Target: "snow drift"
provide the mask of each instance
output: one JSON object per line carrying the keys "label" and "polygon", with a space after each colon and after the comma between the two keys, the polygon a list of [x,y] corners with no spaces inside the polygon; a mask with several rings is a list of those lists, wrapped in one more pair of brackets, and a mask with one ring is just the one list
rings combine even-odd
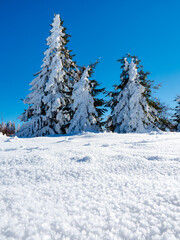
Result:
{"label": "snow drift", "polygon": [[28,139],[23,139],[0,136],[0,240],[8,240],[44,240],[77,239],[130,240],[171,240],[180,239],[180,133],[121,134],[101,133],[95,134],[89,133],[73,136],[43,137]]}

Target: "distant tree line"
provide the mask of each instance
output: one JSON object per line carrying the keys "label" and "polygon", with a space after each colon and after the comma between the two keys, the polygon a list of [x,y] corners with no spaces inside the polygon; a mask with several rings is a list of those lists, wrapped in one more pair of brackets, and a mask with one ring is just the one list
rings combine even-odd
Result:
{"label": "distant tree line", "polygon": [[[177,105],[174,116],[171,118],[167,107],[163,104],[157,98],[153,97],[153,89],[158,89],[159,86],[154,86],[154,82],[149,79],[150,72],[145,72],[137,56],[126,55],[119,60],[122,71],[119,84],[114,86],[114,90],[110,92],[106,92],[105,88],[101,88],[97,80],[93,79],[93,74],[98,61],[85,67],[80,66],[73,60],[74,56],[68,48],[69,36],[67,33],[59,14],[54,16],[50,35],[47,39],[47,49],[44,53],[43,63],[40,71],[36,74],[34,79],[30,84],[31,86],[29,95],[22,101],[29,106],[19,118],[24,122],[17,133],[18,137],[32,137],[43,136],[53,134],[73,134],[88,131],[98,132],[105,130],[120,133],[146,133],[152,131],[180,131],[180,97],[176,97]],[[111,111],[110,115],[105,119],[104,115],[108,107]],[[109,97],[109,101],[105,101],[104,95]]]}
{"label": "distant tree line", "polygon": [[3,122],[3,120],[1,124],[0,122],[0,131],[3,135],[12,136],[10,135],[15,135],[16,131],[17,130],[19,129],[16,129],[15,124],[16,123],[12,123],[11,121],[9,121],[6,123]]}

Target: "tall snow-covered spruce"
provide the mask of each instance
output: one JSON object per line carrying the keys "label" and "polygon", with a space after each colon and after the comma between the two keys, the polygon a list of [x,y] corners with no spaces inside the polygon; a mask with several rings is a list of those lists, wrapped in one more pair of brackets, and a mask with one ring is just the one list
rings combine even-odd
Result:
{"label": "tall snow-covered spruce", "polygon": [[[123,70],[121,76],[121,83],[117,86],[115,86],[115,91],[108,94],[111,98],[108,105],[111,109],[111,114],[107,121],[106,126],[108,130],[120,133],[132,133],[130,132],[142,133],[149,132],[153,130],[157,131],[159,130],[158,126],[159,126],[161,122],[159,117],[161,110],[157,103],[156,103],[151,96],[152,81],[146,79],[149,73],[144,73],[142,66],[139,66],[139,61],[136,57],[128,56],[119,60],[122,64],[122,68]],[[130,59],[130,61],[127,60]]]}
{"label": "tall snow-covered spruce", "polygon": [[67,49],[68,37],[70,36],[66,33],[66,29],[62,26],[64,22],[62,22],[59,14],[56,14],[53,20],[52,27],[50,31],[50,35],[47,39],[47,43],[48,47],[44,54],[45,56],[43,60],[42,68],[40,72],[36,74],[36,78],[30,83],[31,87],[31,92],[24,101],[25,104],[28,104],[28,108],[25,111],[19,118],[25,122],[21,127],[18,133],[18,136],[25,137],[40,136],[52,134],[59,134],[66,133],[71,119],[71,109],[70,109],[72,90],[73,83],[76,70],[76,63],[72,59],[71,51]]}
{"label": "tall snow-covered spruce", "polygon": [[177,102],[177,106],[175,108],[175,113],[173,117],[175,122],[175,127],[176,131],[180,132],[180,95],[178,95],[175,100]]}
{"label": "tall snow-covered spruce", "polygon": [[104,93],[104,88],[99,89],[95,88],[99,85],[96,80],[91,80],[89,79],[93,73],[95,67],[98,62],[94,63],[96,64],[92,64],[86,68],[82,68],[82,75],[79,81],[76,82],[73,89],[72,100],[73,98],[72,110],[74,111],[74,115],[71,121],[71,123],[68,132],[72,134],[77,133],[90,131],[93,132],[98,132],[102,130],[102,126],[103,124],[102,120],[102,116],[105,111],[103,107],[105,103],[106,102],[102,99],[96,97],[100,92]]}

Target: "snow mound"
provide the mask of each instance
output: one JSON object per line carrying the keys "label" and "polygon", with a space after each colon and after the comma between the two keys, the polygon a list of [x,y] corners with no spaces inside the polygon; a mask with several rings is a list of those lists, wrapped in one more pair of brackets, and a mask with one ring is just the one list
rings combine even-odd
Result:
{"label": "snow mound", "polygon": [[156,134],[137,134],[87,133],[74,136],[46,137],[33,138],[29,139],[10,138],[0,135],[0,240],[45,240],[76,239],[131,240],[180,240],[180,137],[180,133]]}

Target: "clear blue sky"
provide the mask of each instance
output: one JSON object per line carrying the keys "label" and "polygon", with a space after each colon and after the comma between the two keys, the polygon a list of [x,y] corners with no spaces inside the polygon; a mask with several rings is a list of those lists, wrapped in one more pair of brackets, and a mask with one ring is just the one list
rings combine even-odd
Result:
{"label": "clear blue sky", "polygon": [[174,106],[173,101],[176,95],[180,93],[180,0],[153,0],[149,1],[139,0],[90,0],[15,0],[0,0],[1,15],[0,13],[1,33],[0,42],[1,48],[0,67],[1,71],[0,88],[0,113],[2,113],[5,121],[11,120],[17,122],[17,117],[22,113],[25,106],[20,99],[24,98],[28,93],[29,88],[28,84],[32,81],[34,73],[38,72],[42,63],[43,53],[46,49],[45,40],[48,36],[54,13],[59,13],[64,21],[64,25],[71,36],[69,47],[76,55],[75,59],[79,65],[86,65],[101,57],[101,61],[95,72],[95,78],[105,86],[108,90],[112,90],[112,85],[119,82],[120,66],[116,60],[127,53],[136,55],[141,59],[144,66],[144,70],[152,72],[151,78],[157,83],[162,83],[162,87],[158,92],[157,96],[165,103]]}

